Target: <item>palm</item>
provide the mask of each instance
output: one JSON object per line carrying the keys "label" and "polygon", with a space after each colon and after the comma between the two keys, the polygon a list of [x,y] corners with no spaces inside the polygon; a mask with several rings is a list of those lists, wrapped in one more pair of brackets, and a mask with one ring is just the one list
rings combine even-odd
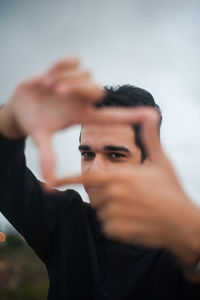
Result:
{"label": "palm", "polygon": [[65,99],[61,99],[57,96],[45,91],[38,91],[37,93],[29,91],[24,93],[24,97],[22,97],[15,102],[15,112],[16,118],[20,126],[25,133],[34,137],[38,130],[42,131],[48,134],[51,134],[59,130],[67,127],[76,123],[80,123],[89,113],[91,106],[91,102],[86,102],[76,98],[77,97],[70,96]]}
{"label": "palm", "polygon": [[13,113],[16,123],[16,124],[25,135],[30,135],[38,146],[41,157],[43,175],[47,178],[52,177],[55,164],[55,159],[52,147],[51,146],[51,137],[53,133],[61,129],[66,128],[71,125],[84,122],[91,119],[90,118],[94,110],[93,103],[101,98],[103,94],[103,90],[92,82],[88,73],[86,72],[80,71],[78,61],[73,59],[59,62],[55,65],[46,73],[22,83],[16,90],[11,100]]}

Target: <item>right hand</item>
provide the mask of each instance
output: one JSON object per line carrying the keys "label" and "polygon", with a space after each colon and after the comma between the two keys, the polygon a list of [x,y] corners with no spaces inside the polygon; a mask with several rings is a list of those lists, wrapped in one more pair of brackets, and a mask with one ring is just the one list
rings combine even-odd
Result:
{"label": "right hand", "polygon": [[54,181],[55,157],[51,142],[52,135],[57,131],[68,127],[74,124],[79,124],[91,122],[123,123],[131,122],[134,115],[134,108],[106,108],[96,109],[93,104],[100,100],[104,95],[104,90],[92,81],[89,73],[80,69],[80,65],[77,58],[71,58],[58,61],[55,65],[46,72],[40,75],[25,81],[18,86],[11,98],[3,107],[0,111],[0,133],[10,138],[21,138],[30,135],[33,139],[39,149],[41,164],[42,175],[49,183]]}
{"label": "right hand", "polygon": [[66,128],[73,124],[92,121],[96,114],[93,103],[99,100],[104,94],[104,90],[92,82],[89,73],[80,69],[78,58],[62,59],[45,73],[25,81],[18,86],[11,98],[1,111],[1,133],[10,138],[21,138],[30,135],[38,147],[41,155],[42,170],[44,178],[49,179],[53,176],[55,165],[55,157],[51,145],[51,137],[53,133],[61,129]]}

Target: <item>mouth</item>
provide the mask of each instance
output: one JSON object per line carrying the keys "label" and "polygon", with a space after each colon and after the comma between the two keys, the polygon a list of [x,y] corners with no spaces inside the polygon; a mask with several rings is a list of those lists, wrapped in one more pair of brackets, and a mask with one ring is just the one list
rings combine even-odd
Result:
{"label": "mouth", "polygon": [[96,191],[102,189],[102,187],[98,186],[90,185],[86,185],[84,186],[87,191],[91,191],[95,190]]}
{"label": "mouth", "polygon": [[89,185],[85,185],[84,188],[88,195],[90,196],[94,195],[93,196],[98,194],[101,193],[102,189],[103,188],[99,186]]}

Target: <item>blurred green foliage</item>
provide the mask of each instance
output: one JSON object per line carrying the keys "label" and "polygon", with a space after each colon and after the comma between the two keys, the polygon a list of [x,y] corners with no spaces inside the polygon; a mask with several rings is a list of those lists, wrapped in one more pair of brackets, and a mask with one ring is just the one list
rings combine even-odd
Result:
{"label": "blurred green foliage", "polygon": [[0,300],[43,300],[47,299],[48,285],[48,278],[46,269],[43,263],[39,259],[31,248],[16,234],[8,234],[7,238],[5,243],[0,243]]}

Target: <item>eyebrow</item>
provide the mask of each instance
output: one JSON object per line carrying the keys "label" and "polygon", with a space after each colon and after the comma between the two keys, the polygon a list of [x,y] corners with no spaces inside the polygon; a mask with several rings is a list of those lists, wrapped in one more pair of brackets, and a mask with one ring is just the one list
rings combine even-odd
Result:
{"label": "eyebrow", "polygon": [[78,151],[91,151],[91,148],[89,146],[85,145],[79,145],[78,149],[80,150]]}
{"label": "eyebrow", "polygon": [[[125,147],[122,146],[108,145],[104,147],[104,151],[119,151],[123,152],[130,153],[129,149]],[[91,147],[90,147],[87,145],[79,145],[78,149],[80,150],[78,151],[91,151]]]}
{"label": "eyebrow", "polygon": [[128,148],[121,146],[108,145],[104,147],[104,150],[107,151],[118,151],[125,152],[129,153],[130,152]]}

